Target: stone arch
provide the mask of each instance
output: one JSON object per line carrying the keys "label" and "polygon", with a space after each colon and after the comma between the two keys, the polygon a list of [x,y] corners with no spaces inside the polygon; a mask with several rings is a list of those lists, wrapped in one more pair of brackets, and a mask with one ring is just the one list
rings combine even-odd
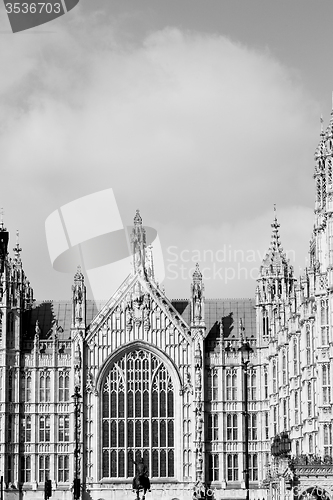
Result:
{"label": "stone arch", "polygon": [[128,479],[134,475],[133,459],[137,461],[141,456],[149,469],[149,475],[154,478],[177,479],[179,467],[177,456],[181,430],[181,415],[177,399],[181,387],[179,373],[172,361],[165,353],[145,342],[135,341],[120,347],[103,363],[96,381],[96,387],[99,400],[98,410],[99,416],[98,420],[99,438],[100,480]]}
{"label": "stone arch", "polygon": [[167,367],[173,379],[175,386],[180,390],[182,386],[182,379],[179,371],[177,367],[174,363],[172,359],[163,351],[157,347],[144,341],[132,341],[118,348],[109,356],[106,359],[101,366],[98,372],[96,379],[96,390],[99,395],[101,390],[101,385],[107,371],[111,364],[121,357],[125,352],[131,351],[137,348],[141,348],[152,352],[160,358],[161,358],[164,363]]}

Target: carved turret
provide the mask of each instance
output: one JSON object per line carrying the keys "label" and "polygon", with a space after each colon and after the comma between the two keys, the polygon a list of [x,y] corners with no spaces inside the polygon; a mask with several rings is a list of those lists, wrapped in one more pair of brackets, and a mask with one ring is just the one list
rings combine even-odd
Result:
{"label": "carved turret", "polygon": [[263,340],[267,341],[271,334],[271,323],[273,320],[273,308],[280,310],[285,308],[293,299],[295,294],[295,280],[293,270],[284,252],[280,241],[279,228],[280,226],[275,215],[272,225],[272,237],[270,247],[263,261],[257,281],[258,283],[256,294],[257,318],[257,329],[259,333],[259,343]]}
{"label": "carved turret", "polygon": [[289,263],[283,250],[280,240],[279,229],[280,225],[275,217],[271,226],[273,230],[272,233],[271,245],[263,261],[258,279],[260,302],[268,303],[279,299],[286,300],[293,294],[295,278],[294,277],[293,267]]}

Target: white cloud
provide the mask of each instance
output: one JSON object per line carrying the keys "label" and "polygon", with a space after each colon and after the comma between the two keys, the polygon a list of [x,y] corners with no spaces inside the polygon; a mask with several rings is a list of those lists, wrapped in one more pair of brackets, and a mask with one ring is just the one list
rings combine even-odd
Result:
{"label": "white cloud", "polygon": [[[254,241],[267,228],[261,227],[262,217],[276,203],[287,212],[295,205],[312,204],[311,183],[312,156],[316,141],[317,106],[283,66],[269,54],[250,49],[224,37],[183,32],[170,28],[151,35],[139,46],[119,46],[110,33],[104,46],[100,41],[97,49],[87,43],[84,30],[78,25],[71,33],[58,27],[58,33],[37,37],[20,37],[12,46],[8,39],[6,55],[0,60],[10,77],[0,84],[1,105],[6,111],[3,115],[0,142],[0,159],[6,178],[2,194],[7,214],[14,213],[17,224],[36,225],[32,236],[27,229],[25,247],[32,283],[39,271],[33,267],[38,251],[47,259],[44,232],[44,220],[56,208],[79,197],[107,187],[114,189],[125,223],[130,223],[135,209],[140,206],[146,224],[169,228],[161,238],[165,246],[170,245],[166,238],[174,233],[188,236],[188,244],[181,239],[181,245],[196,244],[196,228],[206,228],[203,234],[209,248],[220,240],[216,230],[230,234],[237,241]],[[45,283],[41,289],[57,295],[52,286]],[[97,39],[97,27],[92,27],[92,40]],[[58,287],[63,297],[71,292]],[[49,269],[48,278],[52,282],[53,271]]]}
{"label": "white cloud", "polygon": [[[191,277],[197,261],[203,273],[207,297],[254,297],[257,276],[263,259],[271,243],[272,230],[271,226],[274,216],[272,209],[251,219],[240,219],[232,224],[222,222],[219,227],[208,225],[175,232],[172,226],[161,227],[165,240],[166,291],[172,296],[178,295],[185,297],[189,296]],[[280,224],[280,239],[284,251],[294,269],[294,274],[297,279],[300,274],[300,269],[304,269],[307,265],[307,253],[313,219],[313,213],[310,208],[298,207],[294,206],[278,210],[278,220]]]}

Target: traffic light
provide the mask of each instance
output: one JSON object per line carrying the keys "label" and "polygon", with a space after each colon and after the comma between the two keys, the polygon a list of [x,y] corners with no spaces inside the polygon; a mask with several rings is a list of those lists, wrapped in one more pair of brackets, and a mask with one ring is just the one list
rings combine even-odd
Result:
{"label": "traffic light", "polygon": [[291,489],[292,491],[293,485],[293,480],[291,479],[286,479],[285,482],[285,486],[286,490],[290,491]]}
{"label": "traffic light", "polygon": [[75,478],[74,481],[74,499],[76,500],[80,498],[80,478]]}
{"label": "traffic light", "polygon": [[52,495],[52,481],[49,479],[47,479],[44,484],[44,491],[45,495],[44,496],[45,500],[48,500]]}

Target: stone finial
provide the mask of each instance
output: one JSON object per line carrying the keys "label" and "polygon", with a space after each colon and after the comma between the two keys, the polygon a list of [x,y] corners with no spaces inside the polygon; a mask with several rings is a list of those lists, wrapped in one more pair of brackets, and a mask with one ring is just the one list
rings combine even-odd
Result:
{"label": "stone finial", "polygon": [[142,220],[139,209],[137,209],[136,212],[134,219],[134,225],[142,225]]}

